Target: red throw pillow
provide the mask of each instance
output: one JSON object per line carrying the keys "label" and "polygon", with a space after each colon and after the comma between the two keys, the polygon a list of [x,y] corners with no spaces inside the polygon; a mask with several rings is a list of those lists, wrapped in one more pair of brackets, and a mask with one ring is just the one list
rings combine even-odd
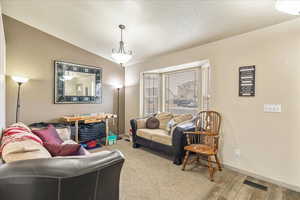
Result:
{"label": "red throw pillow", "polygon": [[81,146],[80,144],[58,144],[44,143],[44,147],[49,151],[52,156],[67,156],[78,155],[78,152]]}
{"label": "red throw pillow", "polygon": [[58,144],[62,144],[63,142],[63,141],[59,136],[54,126],[52,125],[48,125],[48,127],[46,129],[36,130],[31,131],[40,138],[45,143]]}

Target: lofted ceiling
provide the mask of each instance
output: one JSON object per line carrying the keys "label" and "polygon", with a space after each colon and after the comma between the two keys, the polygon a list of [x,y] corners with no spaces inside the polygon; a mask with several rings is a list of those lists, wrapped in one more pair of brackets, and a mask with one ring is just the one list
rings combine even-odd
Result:
{"label": "lofted ceiling", "polygon": [[279,12],[274,8],[275,0],[1,0],[3,13],[20,21],[34,27],[93,53],[111,60],[110,56],[112,48],[117,48],[120,37],[120,33],[118,27],[119,24],[126,24],[126,29],[124,38],[126,47],[133,51],[134,56],[129,65],[135,63],[148,59],[152,57],[203,44],[268,26],[283,22],[296,17]]}

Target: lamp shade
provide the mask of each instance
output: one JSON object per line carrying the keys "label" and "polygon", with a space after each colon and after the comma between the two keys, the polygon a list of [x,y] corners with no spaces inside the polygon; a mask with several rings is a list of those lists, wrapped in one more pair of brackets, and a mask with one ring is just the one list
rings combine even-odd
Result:
{"label": "lamp shade", "polygon": [[117,85],[115,85],[116,90],[117,89],[119,89],[123,88],[123,85],[119,84]]}
{"label": "lamp shade", "polygon": [[276,4],[275,6],[277,10],[283,12],[293,15],[300,15],[300,0],[277,0]]}
{"label": "lamp shade", "polygon": [[12,76],[12,79],[17,83],[24,83],[28,82],[29,78],[17,76]]}
{"label": "lamp shade", "polygon": [[116,62],[124,64],[128,62],[132,57],[132,56],[131,54],[119,53],[112,53],[112,57]]}

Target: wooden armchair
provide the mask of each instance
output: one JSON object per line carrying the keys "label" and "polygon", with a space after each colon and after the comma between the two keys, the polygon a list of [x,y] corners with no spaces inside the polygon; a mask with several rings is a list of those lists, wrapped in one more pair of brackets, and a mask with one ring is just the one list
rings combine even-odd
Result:
{"label": "wooden armchair", "polygon": [[200,112],[196,121],[196,131],[192,132],[184,132],[187,137],[187,146],[184,148],[186,152],[183,165],[182,170],[184,170],[189,160],[190,154],[192,152],[196,153],[197,158],[189,163],[193,163],[195,161],[200,164],[200,159],[207,161],[206,167],[208,167],[209,171],[210,180],[213,181],[214,171],[215,173],[215,167],[213,167],[213,163],[217,165],[219,171],[222,170],[220,162],[217,155],[218,151],[219,135],[220,126],[221,122],[221,118],[220,114],[214,111],[204,111]]}

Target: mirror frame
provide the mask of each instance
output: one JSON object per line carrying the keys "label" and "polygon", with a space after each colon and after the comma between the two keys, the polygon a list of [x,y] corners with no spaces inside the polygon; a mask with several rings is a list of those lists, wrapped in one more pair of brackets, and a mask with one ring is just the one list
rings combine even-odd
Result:
{"label": "mirror frame", "polygon": [[[102,68],[98,67],[91,66],[61,61],[54,61],[55,74],[54,95],[55,93],[54,102],[56,104],[102,104]],[[65,71],[78,72],[86,73],[95,74],[95,96],[65,96],[64,94],[65,88],[65,84],[63,80],[63,76]]]}

